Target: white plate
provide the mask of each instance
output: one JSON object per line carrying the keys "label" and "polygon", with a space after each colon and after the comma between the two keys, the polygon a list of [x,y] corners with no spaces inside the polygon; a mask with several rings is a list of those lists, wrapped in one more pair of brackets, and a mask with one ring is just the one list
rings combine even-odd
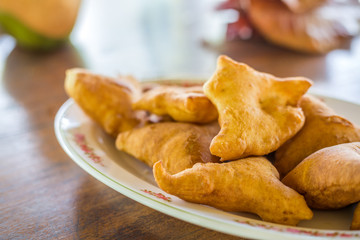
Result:
{"label": "white plate", "polygon": [[[166,193],[157,187],[150,168],[141,162],[125,153],[118,151],[114,146],[114,139],[106,134],[88,118],[72,100],[67,100],[57,113],[55,121],[55,130],[58,141],[67,154],[81,167],[95,178],[124,195],[138,202],[161,212],[185,221],[210,229],[241,237],[263,239],[360,239],[360,231],[352,231],[348,230],[351,223],[354,206],[335,211],[314,211],[314,218],[309,221],[302,221],[297,227],[293,227],[261,221],[257,216],[251,214],[226,212],[198,204],[189,203]],[[322,97],[326,102],[340,114],[360,125],[360,105],[328,97]]]}

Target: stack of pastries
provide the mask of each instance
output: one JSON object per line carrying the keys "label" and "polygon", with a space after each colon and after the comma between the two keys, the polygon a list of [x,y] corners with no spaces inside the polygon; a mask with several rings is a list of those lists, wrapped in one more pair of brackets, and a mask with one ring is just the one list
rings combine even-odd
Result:
{"label": "stack of pastries", "polygon": [[[338,209],[360,201],[360,129],[349,121],[338,115],[319,99],[306,93],[313,83],[304,77],[279,78],[269,74],[257,71],[243,63],[239,63],[225,56],[219,56],[216,72],[202,85],[189,86],[165,84],[141,84],[129,76],[113,78],[98,75],[82,69],[70,69],[66,71],[65,90],[83,110],[91,118],[109,134],[116,138],[115,144],[118,149],[132,155],[152,168],[155,180],[161,189],[186,201],[207,205],[227,211],[249,212],[256,214],[265,221],[296,226],[300,220],[310,220],[313,216],[312,209]],[[360,207],[356,207],[351,229],[360,229]]]}

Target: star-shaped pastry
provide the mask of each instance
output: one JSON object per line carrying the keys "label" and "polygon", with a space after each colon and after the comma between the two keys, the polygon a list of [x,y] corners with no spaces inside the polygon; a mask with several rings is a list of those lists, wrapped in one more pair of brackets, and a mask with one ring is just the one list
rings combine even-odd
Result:
{"label": "star-shaped pastry", "polygon": [[217,136],[212,140],[210,148],[211,153],[222,158],[222,160],[231,160],[253,155],[264,155],[274,151],[287,140],[296,134],[304,124],[304,115],[301,109],[298,105],[300,99],[312,84],[311,81],[303,77],[279,78],[269,74],[259,72],[251,68],[245,64],[236,62],[225,56],[219,56],[217,68],[213,76],[204,84],[204,93],[213,103],[216,107],[218,111],[221,130]]}

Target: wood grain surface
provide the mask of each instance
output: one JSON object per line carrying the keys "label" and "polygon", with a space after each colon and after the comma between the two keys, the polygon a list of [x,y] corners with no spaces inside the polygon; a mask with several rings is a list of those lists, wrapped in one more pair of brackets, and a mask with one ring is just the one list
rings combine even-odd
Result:
{"label": "wood grain surface", "polygon": [[[163,33],[145,33],[151,35],[147,41],[132,41],[130,45],[119,39],[138,35],[126,28],[114,35],[117,44],[110,42],[108,34],[115,34],[106,28],[106,24],[93,24],[95,19],[100,21],[94,8],[100,9],[95,1],[90,1],[90,5],[85,9],[72,37],[73,45],[69,43],[51,53],[35,54],[13,46],[13,42],[6,37],[0,37],[0,233],[0,239],[207,239],[241,239],[180,221],[142,205],[109,188],[86,173],[67,156],[56,140],[53,127],[55,114],[67,98],[63,87],[65,70],[72,67],[86,67],[96,71],[112,74],[133,72],[136,77],[170,76],[172,72],[210,76],[216,63],[216,57],[220,54],[226,54],[240,61],[244,61],[255,68],[281,76],[305,75],[315,81],[314,87],[326,93],[332,93],[340,97],[360,103],[360,40],[355,38],[349,48],[334,51],[326,55],[316,56],[303,55],[272,46],[262,42],[237,42],[218,44],[204,44],[199,39],[189,38],[188,31],[180,32],[172,46],[165,45],[160,49],[156,40],[164,39]],[[103,38],[96,38],[96,30],[102,33]],[[145,28],[137,31],[144,35]],[[146,52],[148,60],[143,60]],[[151,28],[156,28],[156,24],[152,24]],[[171,56],[175,52],[177,57]]]}
{"label": "wood grain surface", "polygon": [[1,124],[0,135],[0,239],[210,239],[235,239],[234,237],[215,232],[172,218],[142,205],[124,196],[101,183],[86,173],[73,162],[63,151],[56,140],[53,127],[55,114],[67,98],[63,88],[64,73],[67,68],[83,65],[76,55],[72,46],[67,45],[55,52],[41,55],[34,54],[15,48],[7,58],[1,82],[0,107]]}

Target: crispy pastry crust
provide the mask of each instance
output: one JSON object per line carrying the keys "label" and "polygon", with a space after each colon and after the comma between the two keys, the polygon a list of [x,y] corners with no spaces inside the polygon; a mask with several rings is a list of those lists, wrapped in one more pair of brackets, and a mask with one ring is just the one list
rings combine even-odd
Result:
{"label": "crispy pastry crust", "polygon": [[65,89],[68,95],[74,99],[75,101],[87,115],[100,125],[106,132],[113,136],[117,136],[118,133],[132,129],[141,122],[138,115],[132,108],[133,97],[139,94],[135,87],[131,85],[132,80],[125,76],[117,79],[99,75],[83,69],[70,69],[66,71],[65,85]]}
{"label": "crispy pastry crust", "polygon": [[274,164],[280,173],[281,176],[284,176],[309,155],[323,148],[343,143],[358,141],[360,141],[360,129],[344,118],[338,115],[323,102],[315,97],[307,95],[300,100],[300,105],[305,115],[305,123],[302,129],[291,139],[283,145],[276,151]]}
{"label": "crispy pastry crust", "polygon": [[309,156],[283,178],[282,182],[286,185],[292,188],[304,196],[306,201],[310,207],[321,209],[336,209],[341,208],[353,203],[360,201],[360,142],[347,143],[325,148],[318,151]]}
{"label": "crispy pastry crust", "polygon": [[245,64],[236,62],[225,56],[220,56],[218,60],[218,65],[216,71],[210,79],[204,84],[204,91],[207,97],[213,102],[217,109],[219,114],[219,122],[221,129],[219,133],[212,141],[210,148],[211,153],[222,158],[222,160],[227,160],[236,159],[252,155],[264,155],[276,150],[281,145],[297,133],[303,125],[305,120],[302,110],[298,105],[299,100],[312,84],[310,80],[302,77],[286,78],[278,78],[269,74],[258,72],[251,68]]}
{"label": "crispy pastry crust", "polygon": [[306,219],[311,219],[313,215],[311,210],[307,206],[302,196],[290,188],[287,187],[280,182],[278,172],[267,159],[260,157],[253,157],[225,163],[197,163],[191,168],[174,175],[169,174],[163,166],[161,162],[157,162],[154,166],[153,170],[156,181],[161,189],[182,199],[191,202],[209,205],[227,211],[237,211],[254,213],[260,216],[263,220],[282,224],[295,225],[301,220]]}
{"label": "crispy pastry crust", "polygon": [[201,86],[186,87],[176,86],[158,86],[145,92],[140,99],[133,104],[134,109],[146,110],[158,115],[168,115],[177,121],[183,122],[204,123],[214,122],[218,116],[216,109],[208,98],[204,94]]}
{"label": "crispy pastry crust", "polygon": [[124,151],[134,156],[151,167],[158,161],[162,161],[165,168],[172,174],[179,172],[187,168],[191,168],[196,162],[218,162],[220,159],[212,155],[209,150],[211,139],[216,135],[219,130],[219,126],[216,122],[214,123],[200,126],[195,124],[174,122],[165,122],[149,125],[119,134],[116,141],[116,146],[119,150]]}

